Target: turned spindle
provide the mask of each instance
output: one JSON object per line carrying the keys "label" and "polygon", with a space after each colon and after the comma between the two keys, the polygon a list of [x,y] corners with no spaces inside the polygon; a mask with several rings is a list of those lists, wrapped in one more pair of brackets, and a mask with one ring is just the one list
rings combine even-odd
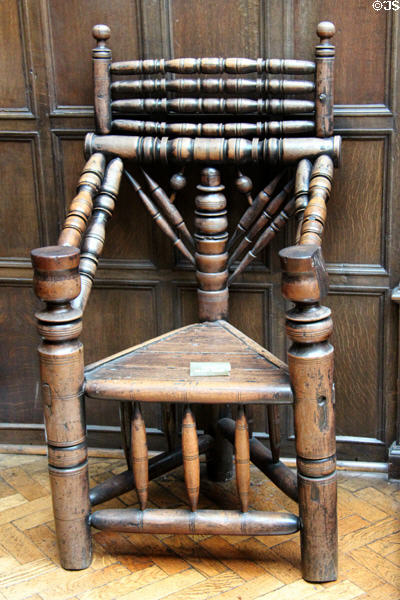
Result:
{"label": "turned spindle", "polygon": [[136,490],[138,497],[141,510],[145,510],[148,496],[148,483],[149,479],[148,472],[148,454],[145,423],[142,416],[140,404],[135,402],[131,424],[131,442],[132,464],[132,468],[134,476]]}
{"label": "turned spindle", "polygon": [[95,200],[92,218],[89,225],[84,239],[82,244],[81,257],[79,268],[81,279],[81,292],[78,298],[74,301],[73,306],[84,309],[88,300],[97,269],[99,259],[103,249],[105,240],[106,226],[109,219],[112,215],[119,189],[123,168],[123,164],[121,159],[115,158],[108,164],[102,185],[99,193]]}
{"label": "turned spindle", "polygon": [[94,86],[94,101],[96,124],[96,132],[103,134],[108,134],[111,130],[111,84],[110,69],[112,54],[110,49],[106,46],[106,42],[109,38],[111,33],[109,26],[98,24],[93,27],[92,32],[93,36],[97,42],[97,46],[92,51],[93,66]]}
{"label": "turned spindle", "polygon": [[185,257],[193,264],[195,263],[195,259],[192,254],[187,248],[182,240],[178,237],[176,233],[172,228],[152,201],[143,190],[139,183],[135,180],[129,172],[125,170],[125,174],[137,194],[154,221],[165,234],[170,238],[174,245],[181,253]]}
{"label": "turned spindle", "polygon": [[77,194],[73,199],[70,205],[58,242],[61,246],[66,245],[80,247],[82,237],[86,230],[88,221],[92,213],[93,207],[93,197],[98,191],[104,176],[105,166],[105,158],[103,154],[99,153],[94,153],[88,160],[81,174],[77,188]]}
{"label": "turned spindle", "polygon": [[254,242],[257,236],[272,220],[283,204],[287,199],[292,191],[293,187],[293,180],[290,180],[283,188],[279,194],[272,198],[265,209],[263,209],[260,215],[230,257],[228,263],[228,267],[236,260],[240,258],[243,254]]}
{"label": "turned spindle", "polygon": [[312,244],[321,245],[327,211],[326,204],[329,198],[332,183],[333,173],[333,162],[329,156],[323,155],[316,159],[312,168],[309,186],[309,201],[303,215],[303,221],[301,230],[300,243],[302,245]]}
{"label": "turned spindle", "polygon": [[196,276],[199,284],[198,295],[200,321],[214,321],[218,319],[226,319],[228,312],[228,289],[226,285],[228,276],[227,265],[228,254],[225,249],[228,236],[227,229],[227,223],[226,198],[223,192],[225,187],[221,185],[219,172],[213,168],[204,168],[201,173],[201,184],[197,185],[198,194],[195,199],[195,236],[196,252],[195,256],[197,269]]}
{"label": "turned spindle", "polygon": [[142,171],[150,190],[153,199],[164,214],[165,217],[176,230],[182,238],[183,237],[193,248],[194,244],[193,239],[184,221],[182,216],[178,210],[170,200],[167,195],[161,187],[142,169]]}
{"label": "turned spindle", "polygon": [[262,138],[269,137],[279,137],[296,134],[313,133],[315,129],[315,122],[308,120],[272,121],[258,121],[254,123],[181,123],[159,121],[120,119],[115,119],[112,123],[112,127],[113,131],[127,131],[137,135],[173,136],[208,137],[258,137]]}
{"label": "turned spindle", "polygon": [[58,546],[61,564],[66,569],[82,569],[88,567],[91,561],[91,541],[88,521],[90,512],[88,470],[86,440],[86,428],[83,401],[83,347],[78,338],[82,330],[82,311],[71,308],[71,302],[80,293],[79,260],[79,249],[69,246],[50,246],[33,250],[31,255],[34,272],[34,290],[37,297],[46,303],[45,309],[37,313],[38,329],[42,342],[38,348],[40,365],[41,390],[44,412],[48,450],[49,473]]}
{"label": "turned spindle", "polygon": [[297,167],[295,181],[295,210],[296,232],[296,245],[300,242],[301,233],[304,216],[304,212],[307,207],[309,199],[308,195],[309,193],[309,188],[312,164],[308,159],[302,159],[299,163]]}
{"label": "turned spindle", "polygon": [[247,98],[191,98],[184,97],[171,99],[163,98],[143,98],[114,100],[111,104],[112,113],[146,114],[164,112],[168,114],[185,113],[195,114],[199,113],[220,114],[240,114],[244,113],[263,114],[280,114],[287,115],[313,112],[316,104],[312,101],[304,100],[270,99],[254,100]]}
{"label": "turned spindle", "polygon": [[230,276],[228,280],[228,285],[242,273],[246,268],[271,241],[278,232],[282,229],[289,219],[294,210],[295,202],[294,197],[286,203],[284,207],[268,226],[261,234],[251,249],[246,254],[239,264]]}
{"label": "turned spindle", "polygon": [[334,125],[333,103],[334,101],[334,69],[335,47],[330,41],[335,33],[335,27],[332,22],[325,21],[319,23],[317,27],[317,34],[320,38],[320,44],[315,47],[316,69],[315,109],[316,129],[316,135],[319,137],[327,137],[333,135]]}
{"label": "turned spindle", "polygon": [[301,534],[303,578],[313,582],[335,580],[337,576],[336,451],[333,397],[333,348],[328,340],[332,330],[331,310],[319,304],[327,292],[327,277],[320,247],[313,245],[298,245],[280,251],[282,271],[282,291],[285,298],[295,303],[295,308],[288,311],[286,329],[292,344],[288,352],[288,365],[294,393],[294,419],[298,475],[299,507],[302,526]]}
{"label": "turned spindle", "polygon": [[236,187],[246,198],[249,205],[252,205],[253,201],[251,194],[251,189],[252,191],[253,186],[252,182],[250,178],[246,176],[239,170],[238,172],[238,176],[235,182]]}
{"label": "turned spindle", "polygon": [[182,424],[182,451],[184,471],[184,477],[189,501],[192,512],[196,511],[198,503],[200,487],[200,467],[198,442],[195,418],[189,406],[185,408]]}
{"label": "turned spindle", "polygon": [[116,81],[111,84],[111,92],[116,95],[125,95],[142,96],[146,93],[165,97],[169,91],[181,94],[193,94],[197,95],[223,93],[237,95],[245,93],[260,96],[267,94],[271,96],[289,94],[310,94],[316,89],[313,81],[307,81],[279,79],[261,79],[229,78],[225,79],[219,78],[210,78],[196,79],[186,78],[168,79],[163,78],[159,79],[141,79],[125,81]]}
{"label": "turned spindle", "polygon": [[250,459],[248,426],[244,406],[240,404],[236,418],[235,437],[235,455],[236,481],[238,493],[240,500],[242,512],[248,512],[250,480]]}
{"label": "turned spindle", "polygon": [[171,176],[170,180],[170,184],[172,191],[170,198],[170,202],[172,203],[175,201],[177,193],[185,188],[187,181],[184,175],[184,168],[181,171]]}
{"label": "turned spindle", "polygon": [[259,192],[250,206],[246,210],[242,216],[232,236],[229,240],[227,246],[228,251],[247,233],[249,229],[262,212],[267,203],[270,201],[275,190],[283,176],[283,173],[280,173],[263,189]]}
{"label": "turned spindle", "polygon": [[110,66],[113,74],[161,74],[169,72],[183,74],[193,74],[197,73],[214,74],[228,73],[235,74],[257,73],[286,74],[307,74],[315,72],[315,63],[311,61],[307,61],[292,59],[266,59],[260,58],[256,59],[238,58],[231,57],[227,58],[220,58],[209,57],[205,58],[179,58],[168,60],[163,59],[147,60],[139,60],[115,62]]}

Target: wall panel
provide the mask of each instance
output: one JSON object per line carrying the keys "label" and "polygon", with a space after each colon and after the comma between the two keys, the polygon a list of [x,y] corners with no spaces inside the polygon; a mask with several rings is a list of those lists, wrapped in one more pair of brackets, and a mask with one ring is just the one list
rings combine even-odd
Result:
{"label": "wall panel", "polygon": [[35,135],[29,136],[23,135],[2,136],[0,132],[0,168],[2,175],[2,183],[0,191],[0,221],[5,228],[4,235],[0,235],[0,257],[26,257],[31,248],[41,244],[41,219],[39,191],[40,176],[38,172],[37,139]]}
{"label": "wall panel", "polygon": [[[335,174],[334,190],[329,204],[325,246],[332,287],[327,303],[333,308],[335,327],[339,456],[354,459],[385,460],[387,447],[394,438],[397,313],[390,307],[390,291],[399,279],[400,191],[397,182],[399,151],[394,134],[398,128],[396,99],[400,94],[398,75],[398,12],[373,10],[370,2],[321,0],[228,0],[196,2],[192,0],[38,0],[4,0],[0,5],[0,167],[2,175],[0,218],[3,229],[0,239],[0,293],[3,342],[0,359],[0,371],[3,375],[1,419],[17,423],[4,438],[8,441],[41,441],[35,426],[42,421],[36,390],[37,366],[34,348],[37,342],[32,316],[36,305],[30,290],[29,248],[54,242],[84,163],[82,143],[86,131],[93,130],[91,69],[92,25],[104,22],[112,27],[110,43],[114,59],[206,55],[293,57],[312,58],[316,41],[315,31],[318,20],[331,19],[336,23],[336,130],[344,136],[342,166]],[[196,320],[196,298],[193,269],[176,255],[124,180],[113,219],[110,224],[96,285],[85,316],[83,338],[88,361]],[[280,276],[277,250],[291,242],[290,227],[232,288],[231,322],[284,358],[287,343],[284,332],[284,306],[279,289]],[[89,402],[90,442],[99,445],[117,445],[118,406]],[[232,214],[231,230],[247,204],[234,188],[237,171],[231,166],[222,173]],[[186,168],[188,185],[175,201],[192,229],[192,203],[199,177],[193,168]],[[152,405],[146,414],[152,444],[160,447],[161,411]],[[293,454],[291,413],[282,411],[284,454]],[[256,434],[265,437],[266,425],[262,409],[255,412]],[[267,169],[254,179],[254,195],[273,176]],[[150,172],[163,185],[167,185],[173,166],[162,176],[158,168]],[[130,164],[133,174],[141,181],[141,173]],[[244,171],[253,177],[255,170],[247,166]]]}

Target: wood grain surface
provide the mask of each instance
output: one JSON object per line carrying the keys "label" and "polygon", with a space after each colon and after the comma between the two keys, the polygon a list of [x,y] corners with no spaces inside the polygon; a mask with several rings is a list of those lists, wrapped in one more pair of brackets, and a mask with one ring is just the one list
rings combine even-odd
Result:
{"label": "wood grain surface", "polygon": [[[300,579],[298,533],[286,538],[279,536],[267,537],[197,536],[138,534],[122,534],[115,532],[94,532],[94,558],[91,568],[84,572],[66,572],[60,568],[55,544],[46,456],[2,455],[0,462],[0,594],[8,600],[100,600],[130,600],[134,598],[184,600],[191,598],[211,598],[261,600],[281,600],[285,598],[309,598],[313,600],[351,600],[358,597],[367,600],[398,600],[400,583],[398,552],[400,524],[398,519],[400,494],[399,484],[387,483],[385,474],[378,475],[338,472],[340,567],[338,582],[321,585],[307,583]],[[253,468],[252,477],[256,484],[250,489],[250,509],[295,510],[295,503],[289,500]],[[182,469],[170,477],[151,482],[149,491],[154,508],[180,502],[185,495]],[[224,484],[219,484],[204,488],[200,498],[200,507],[217,508],[220,493],[231,499],[231,509],[238,508],[234,481]],[[99,483],[110,473],[125,468],[123,459],[107,459],[103,458],[89,458],[90,479],[92,485]],[[136,507],[136,495],[133,490],[99,508]]]}

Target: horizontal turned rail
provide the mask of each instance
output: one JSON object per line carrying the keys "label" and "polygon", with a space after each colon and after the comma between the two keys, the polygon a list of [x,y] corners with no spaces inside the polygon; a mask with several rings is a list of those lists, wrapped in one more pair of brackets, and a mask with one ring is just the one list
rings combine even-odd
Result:
{"label": "horizontal turned rail", "polygon": [[125,509],[107,509],[94,512],[90,519],[90,524],[97,529],[112,530],[122,532],[133,532],[158,534],[162,533],[208,535],[283,535],[295,533],[300,530],[300,521],[296,515],[288,513],[254,511],[243,513],[231,510],[199,510],[195,512],[183,509],[149,509],[144,511],[127,508]]}
{"label": "horizontal turned rail", "polygon": [[125,131],[135,134],[142,134],[160,136],[168,136],[213,137],[259,137],[280,136],[304,133],[313,133],[315,129],[315,122],[307,120],[277,121],[260,121],[253,123],[240,122],[230,123],[171,123],[163,121],[131,120],[129,119],[116,119],[112,121],[112,131]]}
{"label": "horizontal turned rail", "polygon": [[151,163],[156,162],[167,163],[171,162],[176,163],[202,162],[211,163],[234,163],[239,164],[251,162],[269,162],[270,164],[293,163],[304,157],[313,158],[323,154],[330,156],[335,164],[339,161],[341,140],[340,135],[328,138],[270,138],[265,140],[240,138],[221,139],[180,137],[171,139],[167,138],[115,135],[109,135],[101,136],[91,133],[86,135],[85,144],[85,151],[88,156],[95,152],[102,152],[107,155],[115,156],[141,163]]}
{"label": "horizontal turned rail", "polygon": [[265,59],[261,58],[257,59],[235,58],[179,58],[170,60],[160,59],[139,60],[115,62],[111,63],[111,73],[116,74],[131,74],[135,75],[142,74],[158,74],[169,73],[190,74],[200,73],[207,74],[218,74],[225,73],[238,74],[255,73],[286,74],[306,74],[315,72],[315,63],[311,61],[296,60],[290,59]]}
{"label": "horizontal turned rail", "polygon": [[145,114],[162,112],[170,114],[178,113],[203,114],[239,114],[243,113],[264,114],[285,114],[312,113],[315,108],[315,102],[306,100],[276,99],[260,99],[254,100],[246,98],[185,98],[143,98],[114,100],[111,104],[112,111],[118,113],[128,113]]}
{"label": "horizontal turned rail", "polygon": [[111,92],[117,95],[134,94],[141,96],[144,93],[152,93],[160,95],[164,95],[168,92],[189,93],[206,93],[210,94],[217,93],[237,94],[244,93],[253,93],[258,95],[267,94],[279,94],[296,93],[303,94],[312,93],[315,89],[315,83],[311,81],[288,80],[282,79],[246,79],[240,78],[226,79],[218,78],[214,79],[210,78],[204,79],[199,78],[193,79],[147,79],[127,81],[116,81],[111,84]]}

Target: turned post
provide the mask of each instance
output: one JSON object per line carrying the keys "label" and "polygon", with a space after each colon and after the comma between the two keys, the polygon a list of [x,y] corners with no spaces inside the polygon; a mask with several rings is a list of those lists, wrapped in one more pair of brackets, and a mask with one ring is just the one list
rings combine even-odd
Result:
{"label": "turned post", "polygon": [[78,296],[80,291],[79,262],[79,249],[69,246],[52,246],[33,250],[31,254],[34,271],[34,290],[39,299],[46,302],[46,308],[36,314],[39,334],[43,337],[39,349],[41,388],[47,437],[49,470],[58,547],[62,566],[66,569],[83,569],[89,566],[91,559],[91,541],[89,527],[89,515],[90,511],[86,435],[82,388],[84,375],[83,347],[78,338],[82,329],[81,310],[71,308],[71,301]]}
{"label": "turned post", "polygon": [[198,295],[200,321],[214,321],[220,319],[227,319],[228,313],[228,289],[226,284],[228,278],[226,245],[228,236],[227,229],[228,224],[226,206],[226,198],[223,192],[224,188],[220,181],[220,175],[217,169],[211,168],[204,168],[201,173],[201,184],[197,185],[197,189],[200,193],[195,198],[195,237],[196,252],[195,256],[197,269],[196,276],[199,284]]}
{"label": "turned post", "polygon": [[332,330],[331,310],[319,304],[328,291],[327,277],[320,247],[308,245],[286,248],[280,252],[282,271],[282,291],[285,298],[295,303],[295,307],[287,312],[287,333],[292,342],[288,355],[289,370],[294,393],[294,419],[298,475],[299,506],[301,523],[302,569],[304,580],[318,582],[335,580],[337,575],[336,457],[335,426],[333,399],[333,348],[328,340]]}
{"label": "turned post", "polygon": [[145,424],[139,403],[135,401],[131,425],[131,450],[132,456],[131,460],[136,490],[138,497],[141,510],[145,510],[148,497],[148,484],[149,478],[148,453]]}
{"label": "turned post", "polygon": [[63,227],[58,240],[58,244],[62,246],[67,245],[74,246],[79,248],[93,209],[93,197],[98,191],[104,175],[105,165],[105,156],[100,153],[95,153],[88,159],[82,172],[78,183],[76,196],[73,199],[69,207],[68,213],[65,219]]}
{"label": "turned post", "polygon": [[241,509],[243,513],[248,512],[250,481],[250,460],[249,437],[248,425],[244,405],[239,405],[236,419],[235,432],[235,455],[236,481],[238,493],[240,499]]}
{"label": "turned post", "polygon": [[196,511],[198,503],[200,487],[200,466],[198,441],[195,418],[189,406],[186,405],[182,422],[182,452],[184,472],[184,476],[190,507],[192,512]]}
{"label": "turned post", "polygon": [[327,137],[333,135],[334,125],[333,101],[334,99],[334,69],[335,47],[330,40],[335,33],[335,25],[329,21],[319,22],[317,29],[317,34],[320,38],[320,44],[315,47],[316,69],[315,111],[316,131],[317,137]]}
{"label": "turned post", "polygon": [[299,243],[302,245],[321,245],[326,220],[327,210],[326,205],[330,195],[333,176],[333,163],[330,157],[326,155],[322,155],[315,160],[311,172],[309,186],[309,201],[304,211]]}
{"label": "turned post", "polygon": [[295,180],[295,210],[296,232],[296,244],[298,244],[300,240],[304,216],[304,212],[307,207],[309,199],[308,197],[312,165],[310,161],[305,158],[298,163]]}
{"label": "turned post", "polygon": [[73,307],[84,310],[88,301],[96,272],[99,260],[104,246],[107,223],[113,213],[122,175],[123,165],[121,159],[115,158],[108,164],[100,191],[95,200],[92,217],[82,244],[81,257],[79,268],[81,280],[81,290],[79,295],[73,302]]}
{"label": "turned post", "polygon": [[94,85],[94,101],[96,124],[96,132],[103,134],[108,134],[111,130],[111,81],[110,70],[112,55],[111,51],[106,45],[106,40],[109,39],[111,32],[109,26],[98,24],[93,27],[92,33],[97,42],[97,46],[92,50]]}

